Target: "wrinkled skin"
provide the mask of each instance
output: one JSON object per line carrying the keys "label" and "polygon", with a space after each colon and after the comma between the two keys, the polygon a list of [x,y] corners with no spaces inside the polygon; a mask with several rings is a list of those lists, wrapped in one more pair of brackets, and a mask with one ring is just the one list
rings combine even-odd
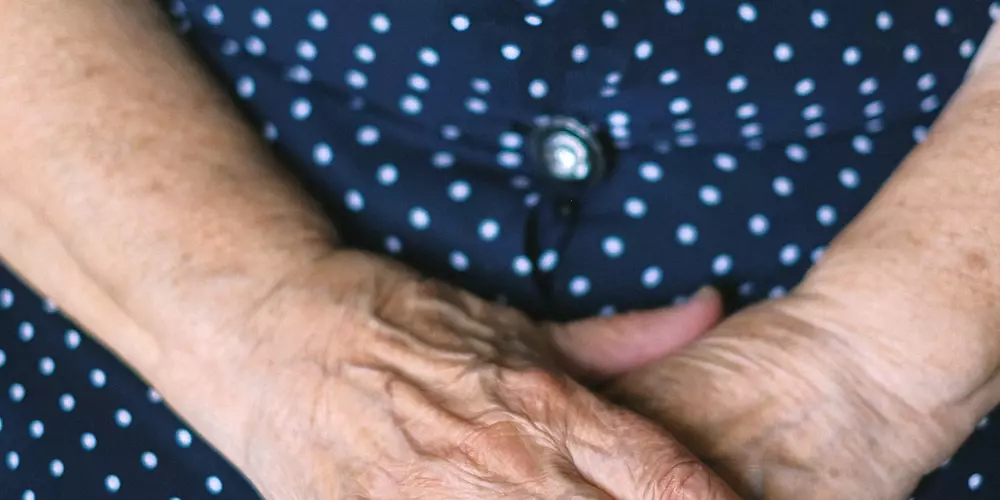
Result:
{"label": "wrinkled skin", "polygon": [[[598,398],[563,374],[561,367],[576,354],[567,340],[549,342],[558,327],[536,324],[515,311],[488,303],[441,284],[420,279],[402,268],[360,253],[344,252],[327,267],[338,275],[336,289],[323,269],[274,293],[252,319],[245,338],[252,344],[237,376],[250,404],[236,435],[245,444],[233,459],[268,499],[521,499],[726,500],[737,498],[725,484],[658,426]],[[702,319],[681,319],[703,331],[718,313],[717,299],[689,310]],[[582,363],[589,374],[626,368],[636,359],[603,363],[593,354]],[[593,353],[593,340],[578,351]]]}

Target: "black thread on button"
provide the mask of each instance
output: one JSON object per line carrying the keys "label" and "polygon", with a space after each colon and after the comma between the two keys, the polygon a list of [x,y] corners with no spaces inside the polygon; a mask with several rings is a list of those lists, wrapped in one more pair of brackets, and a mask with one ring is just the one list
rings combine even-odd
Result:
{"label": "black thread on button", "polygon": [[540,258],[543,251],[541,239],[542,224],[541,219],[541,209],[551,209],[561,219],[559,223],[562,227],[561,236],[553,248],[561,255],[568,246],[578,227],[580,210],[579,201],[575,198],[557,198],[550,202],[544,201],[533,207],[526,218],[525,235],[525,255],[529,257],[533,263],[531,278],[539,292],[545,308],[550,314],[558,311],[555,299],[554,275],[557,269],[542,271],[539,267]]}

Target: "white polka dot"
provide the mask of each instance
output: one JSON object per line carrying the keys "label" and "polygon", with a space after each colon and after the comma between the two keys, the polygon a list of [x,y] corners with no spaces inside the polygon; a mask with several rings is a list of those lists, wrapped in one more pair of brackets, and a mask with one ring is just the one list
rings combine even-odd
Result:
{"label": "white polka dot", "polygon": [[863,110],[863,114],[868,118],[873,118],[880,115],[884,112],[885,107],[884,102],[880,100],[876,100],[866,104]]}
{"label": "white polka dot", "polygon": [[688,133],[676,136],[676,142],[678,146],[683,147],[691,147],[697,145],[697,135],[692,133]]}
{"label": "white polka dot", "polygon": [[653,162],[645,162],[639,166],[639,174],[646,182],[657,182],[662,179],[663,175],[662,167],[658,164]]}
{"label": "white polka dot", "polygon": [[921,56],[921,49],[915,44],[912,43],[905,46],[903,52],[903,57],[905,61],[909,63],[913,63],[919,60]]}
{"label": "white polka dot", "polygon": [[266,122],[263,127],[262,134],[266,140],[273,142],[277,139],[279,134],[277,128],[274,124],[270,122]]}
{"label": "white polka dot", "polygon": [[614,111],[609,114],[607,119],[608,123],[614,127],[626,127],[630,122],[630,115],[626,112],[618,110],[620,111]]}
{"label": "white polka dot", "polygon": [[401,240],[397,237],[393,236],[389,236],[385,238],[384,244],[386,251],[392,254],[399,254],[402,250],[402,244]]}
{"label": "white polka dot", "polygon": [[748,84],[748,79],[743,75],[739,74],[733,76],[728,80],[727,85],[729,92],[733,93],[737,93],[741,92],[747,88]]}
{"label": "white polka dot", "polygon": [[470,97],[465,100],[465,106],[467,110],[471,113],[479,115],[485,114],[488,109],[488,105],[483,99],[476,97]]}
{"label": "white polka dot", "polygon": [[398,170],[396,166],[392,164],[384,164],[379,166],[376,172],[376,178],[379,183],[384,186],[390,186],[396,183],[398,179]]}
{"label": "white polka dot", "polygon": [[770,223],[767,217],[762,214],[753,214],[748,221],[748,227],[751,233],[758,236],[765,234],[769,229]]}
{"label": "white polka dot", "polygon": [[72,411],[75,407],[75,398],[70,394],[62,394],[59,399],[59,406],[62,411],[67,412]]}
{"label": "white polka dot", "polygon": [[825,11],[820,9],[816,9],[811,12],[810,17],[810,21],[815,28],[821,29],[827,27],[829,23],[829,16]]}
{"label": "white polka dot", "polygon": [[513,270],[516,275],[521,276],[527,276],[532,272],[533,266],[530,260],[526,257],[522,255],[514,258],[511,265]]}
{"label": "white polka dot", "polygon": [[878,80],[874,77],[868,77],[860,82],[858,90],[860,94],[865,95],[870,95],[874,93],[878,89],[879,85]]}
{"label": "white polka dot", "polygon": [[311,115],[312,109],[312,104],[307,98],[297,98],[292,101],[290,108],[291,116],[297,120],[305,120]]}
{"label": "white polka dot", "polygon": [[556,1],[554,0],[535,0],[535,4],[539,6],[540,7],[547,7],[551,5]]}
{"label": "white polka dot", "polygon": [[132,415],[128,410],[124,409],[118,409],[115,413],[115,419],[116,423],[119,427],[126,428],[130,426],[132,422]]}
{"label": "white polka dot", "polygon": [[785,62],[789,61],[793,57],[794,53],[792,46],[787,43],[783,42],[776,45],[774,49],[774,56],[777,61],[781,62]]}
{"label": "white polka dot", "polygon": [[0,367],[5,366],[7,357],[5,352],[1,348],[0,351]]}
{"label": "white polka dot", "polygon": [[441,130],[441,134],[444,139],[453,141],[458,139],[461,135],[461,130],[456,126],[451,124],[442,126]]}
{"label": "white polka dot", "polygon": [[19,454],[15,451],[11,451],[6,454],[6,463],[7,467],[11,470],[17,469],[20,463],[20,458]]}
{"label": "white polka dot", "polygon": [[91,433],[87,432],[81,436],[81,444],[84,449],[88,451],[92,450],[96,447],[97,441],[95,436]]}
{"label": "white polka dot", "polygon": [[693,225],[688,223],[684,223],[679,225],[676,231],[676,237],[679,243],[686,246],[694,244],[698,238],[698,229]]}
{"label": "white polka dot", "polygon": [[266,9],[258,7],[251,11],[251,19],[254,25],[259,28],[263,29],[267,28],[271,26],[272,20],[270,13]]}
{"label": "white polka dot", "polygon": [[141,458],[140,460],[143,467],[149,470],[154,469],[158,463],[158,459],[156,455],[150,451],[146,451],[141,454]]}
{"label": "white polka dot", "polygon": [[500,230],[500,226],[498,222],[492,219],[485,219],[480,224],[478,228],[478,233],[481,239],[485,241],[494,241],[499,236]]}
{"label": "white polka dot", "polygon": [[852,146],[855,151],[860,154],[866,155],[871,153],[873,149],[873,145],[872,141],[869,137],[862,135],[857,135],[852,138]]}
{"label": "white polka dot", "polygon": [[353,212],[358,212],[364,209],[365,205],[365,200],[362,194],[356,190],[352,189],[345,192],[344,200],[346,207]]}
{"label": "white polka dot", "polygon": [[465,15],[461,14],[457,14],[451,18],[451,24],[453,28],[457,31],[461,32],[465,31],[470,28],[471,23],[469,17]]}
{"label": "white polka dot", "polygon": [[192,444],[193,438],[191,434],[188,430],[184,429],[178,429],[175,434],[175,440],[178,445],[183,448],[188,448]]}
{"label": "white polka dot", "polygon": [[471,88],[476,92],[484,95],[490,92],[491,88],[491,83],[487,80],[483,78],[473,78],[470,82]]}
{"label": "white polka dot", "polygon": [[383,34],[388,32],[391,27],[391,22],[388,16],[383,13],[376,13],[371,16],[370,21],[371,29],[377,33]]}
{"label": "white polka dot", "polygon": [[645,269],[642,274],[641,279],[642,283],[645,288],[654,288],[661,284],[663,276],[663,272],[662,269],[656,266],[652,266]]}
{"label": "white polka dot", "polygon": [[685,119],[679,119],[674,122],[674,130],[678,132],[689,132],[695,129],[695,122],[691,119],[687,118]]}
{"label": "white polka dot", "polygon": [[799,163],[805,162],[808,158],[808,151],[805,147],[800,144],[793,143],[788,145],[785,150],[786,155],[788,159],[794,162]]}
{"label": "white polka dot", "polygon": [[602,248],[604,252],[608,257],[615,258],[620,257],[624,251],[624,242],[620,237],[614,236],[607,236],[602,242]]}
{"label": "white polka dot", "polygon": [[313,10],[308,13],[307,18],[308,23],[312,29],[318,31],[322,31],[328,28],[328,18],[322,11],[318,10]]}
{"label": "white polka dot", "polygon": [[430,88],[430,83],[428,79],[423,75],[414,73],[408,76],[407,83],[409,87],[416,91],[421,92],[425,92]]}
{"label": "white polka dot", "polygon": [[308,40],[301,40],[297,43],[296,52],[299,57],[305,60],[310,61],[314,60],[317,56],[318,50],[315,44]]}
{"label": "white polka dot", "polygon": [[731,172],[737,169],[738,163],[735,157],[726,153],[717,153],[714,158],[714,165],[720,170],[727,172]]}
{"label": "white polka dot", "polygon": [[622,73],[618,71],[612,71],[607,74],[605,78],[606,83],[610,85],[618,85],[622,78]]}
{"label": "white polka dot", "polygon": [[314,145],[312,153],[312,157],[315,164],[321,166],[327,166],[331,164],[334,158],[334,151],[327,143],[319,143]]}
{"label": "white polka dot", "polygon": [[1000,21],[1000,2],[993,2],[989,8],[989,15],[992,21]]}
{"label": "white polka dot", "polygon": [[36,500],[36,496],[34,492],[31,490],[25,490],[22,495],[22,499],[20,500]]}
{"label": "white polka dot", "polygon": [[758,136],[762,133],[762,127],[760,123],[756,123],[747,124],[741,127],[741,134],[746,138],[750,138]]}
{"label": "white polka dot", "polygon": [[625,214],[635,219],[641,218],[647,213],[647,207],[645,201],[636,197],[630,197],[625,200],[623,207]]}
{"label": "white polka dot", "polygon": [[433,67],[437,65],[440,61],[440,57],[437,51],[432,48],[428,47],[422,47],[418,52],[418,58],[421,63],[429,67]]}
{"label": "white polka dot", "polygon": [[683,0],[665,0],[665,8],[667,12],[673,15],[678,15],[684,12],[685,6]]}
{"label": "white polka dot", "polygon": [[356,141],[363,146],[372,146],[378,143],[380,139],[380,131],[377,127],[370,125],[359,127],[356,134]]}
{"label": "white polka dot", "polygon": [[809,78],[803,78],[796,83],[795,87],[795,91],[797,95],[802,96],[806,96],[812,93],[815,89],[815,83],[813,79]]}
{"label": "white polka dot", "polygon": [[602,18],[602,24],[608,29],[616,29],[619,25],[619,18],[615,11],[607,10],[602,13],[601,20]]}
{"label": "white polka dot", "polygon": [[959,49],[959,53],[962,58],[968,59],[972,57],[975,53],[976,49],[976,45],[974,41],[970,39],[967,39],[960,43]]}
{"label": "white polka dot", "polygon": [[850,189],[856,188],[859,184],[859,174],[855,169],[848,167],[844,167],[838,174],[838,179],[843,186]]}
{"label": "white polka dot", "polygon": [[925,92],[933,89],[937,82],[936,77],[933,73],[925,73],[918,78],[917,83],[917,88],[921,91]]}
{"label": "white polka dot", "polygon": [[728,255],[723,254],[715,257],[713,260],[711,265],[713,273],[718,276],[722,276],[728,274],[732,267],[732,257]]}
{"label": "white polka dot", "polygon": [[353,53],[356,59],[360,62],[366,64],[370,64],[375,61],[376,57],[375,51],[369,44],[359,44],[355,46]]}
{"label": "white polka dot", "polygon": [[244,47],[247,52],[248,53],[255,56],[261,56],[266,53],[267,50],[266,45],[260,37],[254,36],[248,36],[244,42]]}
{"label": "white polka dot", "polygon": [[35,333],[35,329],[32,323],[24,321],[20,323],[18,329],[18,336],[22,342],[27,342],[31,341],[34,337]]}
{"label": "white polka dot", "polygon": [[584,296],[590,291],[591,285],[590,281],[587,277],[581,276],[575,276],[569,282],[569,291],[571,295],[578,297]]}
{"label": "white polka dot", "polygon": [[829,205],[821,205],[817,210],[816,215],[817,219],[822,226],[830,226],[836,222],[837,218],[837,214],[835,208]]}
{"label": "white polka dot", "polygon": [[941,7],[936,10],[935,15],[935,23],[942,27],[947,27],[951,25],[953,20],[952,12],[948,8],[944,7]]}
{"label": "white polka dot", "polygon": [[240,47],[239,43],[235,40],[227,38],[223,40],[222,44],[220,46],[220,52],[224,55],[228,56],[232,56],[236,55],[240,51]]}
{"label": "white polka dot", "polygon": [[50,462],[49,467],[49,471],[52,476],[57,478],[62,476],[65,471],[65,467],[63,462],[59,459],[55,459]]}
{"label": "white polka dot", "polygon": [[822,258],[825,253],[826,247],[821,246],[814,249],[810,254],[810,261],[814,264],[819,262]]}
{"label": "white polka dot", "polygon": [[448,190],[449,197],[454,201],[459,202],[467,200],[471,193],[471,188],[467,181],[458,180],[450,183]]}
{"label": "white polka dot", "polygon": [[681,115],[687,113],[691,109],[691,105],[690,100],[684,97],[679,97],[672,100],[669,106],[670,112],[676,115]]}
{"label": "white polka dot", "polygon": [[44,434],[45,428],[44,424],[38,420],[34,420],[29,423],[29,435],[33,438],[38,439]]}
{"label": "white polka dot", "polygon": [[917,143],[921,143],[925,141],[928,137],[929,131],[926,126],[918,125],[913,128],[912,133],[913,140]]}
{"label": "white polka dot", "polygon": [[405,95],[400,98],[399,105],[400,109],[405,113],[411,115],[415,115],[420,113],[423,107],[422,101],[418,97],[411,95]]}
{"label": "white polka dot", "polygon": [[978,423],[977,421],[976,428],[978,429],[982,429],[988,426],[990,421],[989,417],[985,415]]}
{"label": "white polka dot", "polygon": [[757,16],[757,10],[752,4],[748,3],[743,3],[738,6],[738,14],[741,19],[746,22],[752,22],[756,20]]}
{"label": "white polka dot", "polygon": [[579,63],[583,63],[588,59],[589,55],[589,50],[586,45],[582,44],[576,44],[571,50],[571,57],[574,62]]}
{"label": "white polka dot", "polygon": [[709,185],[700,187],[699,192],[699,198],[705,205],[714,206],[719,204],[721,200],[721,192],[717,187]]}
{"label": "white polka dot", "polygon": [[209,4],[204,8],[202,13],[203,17],[208,24],[218,26],[224,21],[224,14],[221,8],[215,4]]}
{"label": "white polka dot", "polygon": [[934,111],[938,109],[940,105],[940,99],[935,95],[929,95],[921,100],[920,105],[920,109],[924,112],[929,113]]}
{"label": "white polka dot", "polygon": [[744,103],[737,107],[736,116],[741,119],[750,119],[757,115],[758,111],[758,107],[753,103]]}
{"label": "white polka dot", "polygon": [[216,476],[209,476],[206,481],[206,487],[210,494],[214,495],[218,495],[223,490],[223,486],[221,480]]}
{"label": "white polka dot", "polygon": [[151,403],[156,404],[162,402],[162,395],[154,388],[150,387],[147,392],[147,398]]}
{"label": "white polka dot", "polygon": [[978,490],[981,486],[983,481],[982,475],[978,473],[973,473],[975,474],[970,475],[968,479],[968,486],[970,490],[974,491]]}
{"label": "white polka dot", "polygon": [[653,44],[648,40],[642,40],[635,45],[634,51],[635,57],[640,60],[645,60],[649,58],[652,54],[653,50]]}
{"label": "white polka dot", "polygon": [[717,36],[712,35],[705,39],[705,49],[708,54],[713,55],[717,55],[721,54],[724,48],[723,40]]}
{"label": "white polka dot", "polygon": [[431,158],[431,164],[436,168],[443,169],[452,167],[454,165],[455,161],[454,155],[452,153],[445,151],[440,151],[433,154]]}
{"label": "white polka dot", "polygon": [[876,25],[881,31],[886,31],[892,28],[893,24],[893,17],[890,12],[884,11],[880,11],[876,16]]}
{"label": "white polka dot", "polygon": [[660,84],[665,85],[671,85],[675,83],[679,80],[679,72],[675,69],[669,69],[660,73],[659,80]]}
{"label": "white polka dot", "polygon": [[515,44],[504,44],[501,48],[501,53],[505,59],[513,61],[517,59],[520,55],[521,51],[520,47]]}
{"label": "white polka dot", "polygon": [[554,250],[550,249],[541,253],[538,260],[538,266],[541,271],[546,272],[552,271],[556,266],[558,262],[558,253]]}
{"label": "white polka dot", "polygon": [[430,216],[428,212],[421,207],[414,207],[409,212],[409,221],[412,227],[418,230],[424,230],[430,225]]}
{"label": "white polka dot", "polygon": [[7,309],[12,308],[15,298],[13,292],[9,289],[5,288],[0,290],[0,308]]}
{"label": "white polka dot", "polygon": [[23,400],[25,396],[25,389],[23,385],[18,383],[15,383],[10,386],[9,391],[9,395],[10,399],[14,402],[19,402]]}
{"label": "white polka dot", "polygon": [[110,474],[105,479],[105,486],[108,492],[114,493],[120,490],[121,484],[121,480],[116,475]]}
{"label": "white polka dot", "polygon": [[247,99],[253,96],[256,88],[255,81],[250,76],[241,76],[236,81],[236,90],[238,95],[243,98]]}
{"label": "white polka dot", "polygon": [[543,80],[539,79],[535,79],[530,82],[528,88],[529,93],[533,98],[538,99],[545,97],[548,93],[549,88],[547,83]]}
{"label": "white polka dot", "polygon": [[536,26],[536,27],[541,25],[543,21],[542,17],[537,14],[532,13],[524,16],[524,19],[526,23],[532,26]]}
{"label": "white polka dot", "polygon": [[780,249],[779,254],[779,259],[781,263],[787,266],[791,266],[798,262],[801,252],[799,247],[794,244],[787,244]]}
{"label": "white polka dot", "polygon": [[783,197],[791,195],[794,189],[792,181],[786,177],[782,176],[778,176],[773,180],[772,185],[774,192],[778,195]]}
{"label": "white polka dot", "polygon": [[818,118],[822,117],[824,110],[822,105],[815,103],[807,106],[802,110],[802,118],[809,121],[818,119]]}
{"label": "white polka dot", "polygon": [[805,127],[804,134],[809,138],[817,138],[822,136],[826,133],[827,129],[826,124],[822,122],[814,122]]}
{"label": "white polka dot", "polygon": [[851,66],[855,65],[859,63],[862,57],[861,51],[859,48],[851,46],[845,49],[842,56],[843,61],[845,65]]}
{"label": "white polka dot", "polygon": [[460,271],[464,271],[468,269],[469,263],[468,256],[464,253],[456,250],[450,253],[449,258],[450,265],[456,270]]}

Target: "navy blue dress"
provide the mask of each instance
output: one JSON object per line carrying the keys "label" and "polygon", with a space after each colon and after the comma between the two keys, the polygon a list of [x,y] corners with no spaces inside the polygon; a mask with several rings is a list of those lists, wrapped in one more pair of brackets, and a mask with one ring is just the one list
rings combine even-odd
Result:
{"label": "navy blue dress", "polygon": [[[293,172],[322,200],[350,244],[381,252],[489,298],[505,301],[541,318],[560,320],[670,304],[707,282],[722,288],[736,307],[785,293],[822,254],[825,245],[866,203],[908,151],[925,137],[940,108],[955,90],[993,19],[1000,18],[1000,4],[982,0],[633,0],[508,0],[491,2],[380,0],[177,0],[168,5],[177,26]],[[9,272],[0,270],[0,499],[143,499],[256,498],[248,483],[167,408],[154,391]],[[1000,498],[1000,431],[986,419],[959,453],[926,479],[914,496],[919,499]],[[552,175],[531,150],[533,131],[558,116],[576,120],[598,139],[607,169],[589,182],[567,182]]]}

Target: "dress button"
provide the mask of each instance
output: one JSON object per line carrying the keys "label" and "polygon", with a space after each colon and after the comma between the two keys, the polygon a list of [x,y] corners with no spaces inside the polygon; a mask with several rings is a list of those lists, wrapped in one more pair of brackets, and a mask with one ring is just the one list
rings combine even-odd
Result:
{"label": "dress button", "polygon": [[561,181],[574,183],[595,181],[604,175],[605,162],[601,148],[592,131],[577,120],[563,117],[556,117],[545,121],[531,136],[536,156],[552,178]]}

